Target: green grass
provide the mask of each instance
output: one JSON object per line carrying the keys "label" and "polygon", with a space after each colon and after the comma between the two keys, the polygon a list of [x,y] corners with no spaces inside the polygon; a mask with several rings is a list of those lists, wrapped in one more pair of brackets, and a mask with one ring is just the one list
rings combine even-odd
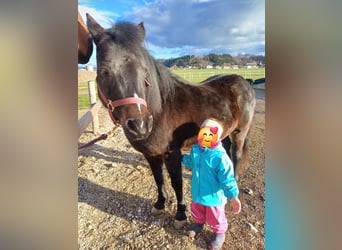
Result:
{"label": "green grass", "polygon": [[90,107],[90,103],[89,96],[87,95],[78,95],[78,109],[80,110],[84,109],[88,109]]}
{"label": "green grass", "polygon": [[201,82],[211,76],[213,76],[219,74],[238,74],[244,77],[245,78],[249,78],[254,80],[265,77],[265,68],[251,69],[247,69],[241,68],[243,69],[189,69],[173,70],[172,72],[178,75],[188,81],[195,83]]}
{"label": "green grass", "polygon": [[[211,76],[219,74],[239,74],[245,78],[249,78],[254,80],[265,77],[265,68],[261,68],[257,69],[190,69],[172,70],[172,72],[178,75],[186,80],[190,82],[197,83],[202,81],[206,79]],[[88,109],[90,106],[90,100],[88,92],[88,82],[78,83],[78,109]]]}
{"label": "green grass", "polygon": [[90,105],[90,98],[88,92],[88,82],[83,82],[78,84],[78,109],[80,110],[85,109],[89,109]]}

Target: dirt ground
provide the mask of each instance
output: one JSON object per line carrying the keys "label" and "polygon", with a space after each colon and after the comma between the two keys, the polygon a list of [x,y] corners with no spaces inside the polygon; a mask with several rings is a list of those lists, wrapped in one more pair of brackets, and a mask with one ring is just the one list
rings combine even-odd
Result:
{"label": "dirt ground", "polygon": [[[157,197],[157,189],[150,168],[143,156],[132,148],[126,139],[120,127],[114,135],[79,153],[78,160],[78,243],[79,249],[164,249],[206,249],[212,233],[208,226],[191,241],[186,235],[187,226],[192,222],[188,211],[188,224],[183,228],[177,231],[173,226],[173,219],[176,209],[176,198],[168,178],[166,177],[169,196],[164,214],[157,216],[151,215],[151,209]],[[229,223],[229,227],[223,249],[264,249],[265,226],[264,222],[265,182],[265,154],[264,150],[265,138],[265,100],[257,99],[256,111],[249,137],[249,146],[250,166],[240,176],[239,184],[242,207],[241,213],[234,216],[228,203],[226,207],[226,212]],[[113,126],[106,110],[102,107],[99,113],[100,133],[107,133]],[[191,171],[183,168],[184,184],[184,191],[187,203],[190,204],[190,184]],[[96,136],[90,132],[91,126],[85,132],[79,139],[79,145],[88,142]],[[78,111],[80,116],[86,111]]]}

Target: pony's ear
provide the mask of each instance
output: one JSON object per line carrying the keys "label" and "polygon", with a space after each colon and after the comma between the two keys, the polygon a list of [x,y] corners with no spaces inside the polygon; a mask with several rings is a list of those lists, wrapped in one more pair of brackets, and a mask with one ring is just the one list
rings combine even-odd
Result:
{"label": "pony's ear", "polygon": [[99,36],[104,30],[88,13],[87,14],[86,12],[87,22],[87,26],[89,31],[95,42],[95,44],[98,40]]}
{"label": "pony's ear", "polygon": [[143,39],[145,36],[145,30],[144,23],[142,22],[137,25],[137,26],[142,35]]}

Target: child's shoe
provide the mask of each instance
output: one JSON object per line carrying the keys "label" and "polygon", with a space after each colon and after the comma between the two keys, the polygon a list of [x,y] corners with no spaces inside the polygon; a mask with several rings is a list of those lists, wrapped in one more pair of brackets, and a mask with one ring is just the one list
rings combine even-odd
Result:
{"label": "child's shoe", "polygon": [[212,250],[220,250],[225,240],[225,234],[220,234],[214,233],[214,234],[210,243],[209,249]]}
{"label": "child's shoe", "polygon": [[190,238],[194,238],[196,234],[203,230],[203,226],[204,224],[195,223],[191,225],[190,224],[189,232],[188,230],[188,235]]}

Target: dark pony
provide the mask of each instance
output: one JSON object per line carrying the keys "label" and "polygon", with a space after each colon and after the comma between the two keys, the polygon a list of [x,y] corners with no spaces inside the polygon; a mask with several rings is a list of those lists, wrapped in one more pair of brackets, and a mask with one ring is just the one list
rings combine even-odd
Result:
{"label": "dark pony", "polygon": [[83,20],[79,12],[78,13],[78,63],[81,64],[86,64],[89,60],[93,50],[93,41]]}
{"label": "dark pony", "polygon": [[236,179],[241,161],[247,156],[246,138],[251,125],[255,106],[255,96],[254,91],[248,82],[239,75],[220,75],[211,77],[200,84],[191,84],[173,74],[165,67],[152,58],[144,46],[145,32],[143,23],[136,25],[124,22],[117,24],[109,29],[102,28],[92,17],[87,14],[87,25],[96,45],[97,53],[97,81],[101,99],[108,108],[114,122],[121,124],[128,140],[134,148],[145,156],[151,168],[158,190],[158,198],[152,210],[153,213],[158,213],[164,209],[167,194],[165,189],[162,168],[164,163],[169,174],[177,199],[177,211],[175,217],[175,227],[179,228],[186,223],[186,205],[183,193],[183,188],[181,158],[181,149],[185,146],[195,143],[200,124],[207,118],[216,118],[222,122],[224,130],[222,136],[223,144],[231,156],[235,169]]}

